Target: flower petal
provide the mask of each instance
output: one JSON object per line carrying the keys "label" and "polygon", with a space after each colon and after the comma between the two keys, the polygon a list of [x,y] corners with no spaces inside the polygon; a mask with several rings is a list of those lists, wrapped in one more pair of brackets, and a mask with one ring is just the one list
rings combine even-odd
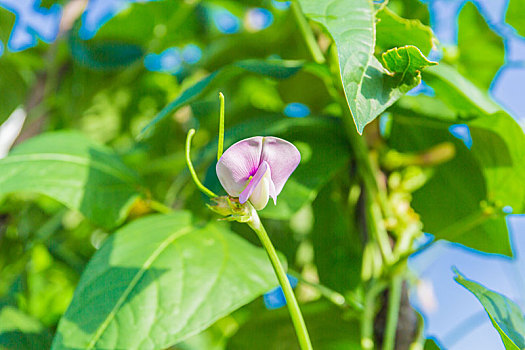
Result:
{"label": "flower petal", "polygon": [[238,197],[245,187],[250,177],[255,175],[259,167],[261,157],[263,138],[259,136],[241,140],[230,147],[223,153],[216,166],[217,175],[222,186],[230,196]]}
{"label": "flower petal", "polygon": [[268,171],[269,171],[269,167],[268,163],[264,161],[259,167],[256,173],[252,178],[249,183],[239,196],[239,199],[240,203],[244,203],[247,201]]}
{"label": "flower petal", "polygon": [[265,208],[268,202],[269,198],[269,189],[271,181],[270,175],[268,170],[259,183],[255,188],[252,194],[249,199],[250,202],[256,210],[261,210]]}
{"label": "flower petal", "polygon": [[284,185],[290,176],[297,167],[301,159],[301,155],[295,146],[289,142],[279,138],[273,137],[264,137],[263,139],[261,161],[265,161],[269,164],[271,171],[271,175],[272,181],[275,187],[274,191],[270,191],[270,195],[275,201],[278,194],[281,192]]}

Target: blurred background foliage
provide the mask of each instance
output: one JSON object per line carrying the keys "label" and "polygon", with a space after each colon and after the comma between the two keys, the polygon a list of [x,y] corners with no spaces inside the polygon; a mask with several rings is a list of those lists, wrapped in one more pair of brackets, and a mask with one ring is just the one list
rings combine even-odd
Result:
{"label": "blurred background foliage", "polygon": [[[287,259],[290,270],[302,276],[297,291],[316,349],[346,349],[361,348],[355,308],[347,304],[364,302],[363,275],[381,273],[361,267],[366,254],[361,190],[356,175],[356,164],[344,124],[349,112],[334,80],[333,66],[313,62],[289,3],[272,0],[249,1],[197,0],[175,1],[0,1],[0,122],[12,121],[18,107],[23,106],[23,127],[16,131],[15,149],[0,165],[0,339],[0,349],[48,349],[60,318],[66,311],[86,264],[116,228],[154,211],[157,201],[176,209],[190,209],[196,225],[217,219],[205,206],[205,198],[193,186],[184,159],[185,136],[190,127],[198,130],[193,142],[193,160],[207,187],[224,195],[215,174],[219,89],[226,97],[226,147],[247,136],[272,135],[292,141],[302,153],[302,163],[287,184],[276,206],[270,205],[260,213],[275,245]],[[504,60],[504,43],[489,27],[473,2],[467,2],[459,14],[458,46],[441,47],[431,30],[428,6],[417,0],[392,0],[376,5],[377,15],[375,57],[394,47],[413,45],[441,65],[423,70],[423,82],[365,128],[365,135],[375,167],[380,169],[391,212],[386,226],[394,241],[412,229],[419,235],[423,232],[488,253],[513,255],[504,216],[510,212],[520,214],[525,204],[525,138],[519,125],[487,96],[486,91]],[[173,348],[180,349],[292,349],[297,344],[285,309],[269,312],[260,297]],[[19,167],[13,159],[56,150],[94,166],[95,170],[43,161],[37,166]],[[329,32],[316,22],[310,22],[324,55],[332,58],[336,49]],[[256,238],[244,225],[232,223],[231,230],[257,246]],[[76,178],[83,187],[81,198],[74,191]],[[508,22],[521,21],[509,7]],[[1,137],[7,140],[6,127],[2,126]],[[42,171],[52,180],[41,182]],[[158,122],[144,131],[152,119]],[[511,1],[511,6],[519,6],[520,0]]]}

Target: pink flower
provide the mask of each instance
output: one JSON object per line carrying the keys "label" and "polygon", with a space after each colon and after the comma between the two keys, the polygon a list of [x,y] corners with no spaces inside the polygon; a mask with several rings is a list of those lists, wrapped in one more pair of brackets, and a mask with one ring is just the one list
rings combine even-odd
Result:
{"label": "pink flower", "polygon": [[231,197],[239,197],[240,204],[249,200],[256,210],[261,210],[266,206],[270,197],[275,201],[289,177],[299,164],[301,158],[299,152],[295,146],[289,142],[275,137],[262,137],[258,136],[239,141],[226,150],[217,163],[216,170],[219,180],[224,188]]}

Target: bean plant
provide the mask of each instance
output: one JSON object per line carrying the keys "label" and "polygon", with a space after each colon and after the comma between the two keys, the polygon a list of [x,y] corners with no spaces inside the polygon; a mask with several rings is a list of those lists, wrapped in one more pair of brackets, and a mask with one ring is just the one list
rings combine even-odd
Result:
{"label": "bean plant", "polygon": [[[409,258],[443,239],[486,253],[513,256],[505,215],[525,213],[525,135],[519,124],[486,93],[504,58],[504,42],[491,31],[473,3],[466,3],[459,14],[458,44],[453,47],[440,44],[430,27],[427,5],[416,0],[297,0],[285,2],[265,0],[109,1],[96,13],[94,1],[36,1],[33,14],[22,13],[23,2],[0,1],[0,143],[11,150],[0,159],[0,349],[304,349],[437,349],[438,342],[425,338],[424,317],[408,302],[419,281],[409,267]],[[454,270],[451,276],[480,301],[506,349],[525,349],[525,313],[512,300]],[[522,31],[523,0],[510,0],[508,22]],[[43,33],[34,22],[58,19],[53,30]]]}

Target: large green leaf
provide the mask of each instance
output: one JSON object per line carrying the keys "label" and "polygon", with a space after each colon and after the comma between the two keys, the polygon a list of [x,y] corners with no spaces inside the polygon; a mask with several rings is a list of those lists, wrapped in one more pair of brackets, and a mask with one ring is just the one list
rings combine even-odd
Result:
{"label": "large green leaf", "polygon": [[525,23],[523,20],[523,14],[525,10],[525,0],[510,0],[508,5],[506,14],[505,21],[517,30],[518,34],[525,37]]}
{"label": "large green leaf", "polygon": [[[516,181],[504,187],[508,192],[498,193],[497,182],[490,179],[491,174],[498,166],[496,161],[509,158],[507,147],[502,147],[502,142],[494,141],[501,137],[488,129],[472,130],[473,145],[471,152],[448,132],[449,123],[418,117],[408,117],[396,114],[394,117],[389,142],[390,146],[402,152],[421,152],[442,142],[451,142],[455,145],[456,155],[452,160],[436,167],[428,182],[420,189],[413,194],[413,207],[421,217],[425,231],[434,234],[439,239],[447,239],[486,252],[512,255],[504,216],[500,208],[489,212],[483,207],[483,203],[488,201],[492,204],[500,199],[499,205],[506,205],[504,200],[515,195],[520,185]],[[497,170],[508,172],[510,180],[521,174],[518,163],[512,168],[499,164],[504,167]],[[490,157],[499,153],[503,157],[494,159]],[[491,125],[491,116],[487,116],[487,125]]]}
{"label": "large green leaf", "polygon": [[[288,219],[306,204],[312,202],[315,198],[319,189],[333,177],[335,173],[348,163],[349,157],[348,144],[340,120],[328,118],[311,117],[298,119],[298,118],[267,117],[259,118],[234,126],[225,132],[225,144],[226,148],[241,139],[256,135],[281,137],[295,144],[301,153],[302,157],[301,162],[284,187],[277,200],[277,206],[271,200],[265,209],[260,212],[261,216],[274,219]],[[208,172],[205,184],[217,193],[223,191],[215,173],[215,163]],[[217,144],[213,142],[201,154],[200,161],[206,161],[211,162],[216,153]]]}
{"label": "large green leaf", "polygon": [[491,114],[496,112],[501,109],[490,99],[486,93],[477,88],[474,84],[464,77],[455,69],[449,65],[442,63],[437,66],[427,68],[423,72],[423,80],[433,88],[438,98],[457,111],[460,117],[467,118],[485,114]]}
{"label": "large green leaf", "polygon": [[459,15],[458,22],[458,47],[459,51],[458,62],[461,66],[460,72],[482,88],[488,89],[497,72],[505,62],[505,51],[503,39],[491,30],[483,17],[472,2],[467,2],[464,6]]}
{"label": "large green leaf", "polygon": [[311,235],[314,251],[314,257],[319,279],[322,284],[340,292],[344,293],[355,288],[360,281],[360,272],[362,261],[362,244],[360,234],[356,226],[355,216],[351,215],[353,208],[349,208],[347,197],[341,195],[342,191],[332,181],[321,190],[313,203],[314,217],[314,225]]}
{"label": "large green leaf", "polygon": [[246,71],[279,79],[288,78],[302,68],[302,63],[295,61],[273,60],[275,59],[263,60],[250,59],[248,60],[240,61],[225,67],[214,72],[183,91],[178,97],[164,108],[146,125],[138,136],[138,139],[142,139],[151,135],[155,125],[181,107],[195,100],[216,81],[225,76],[231,77]]}
{"label": "large green leaf", "polygon": [[[325,302],[317,302],[306,304],[301,307],[314,349],[321,350],[361,350],[358,321],[348,319],[342,310]],[[299,349],[294,330],[287,311],[287,309],[259,312],[249,321],[242,326],[236,334],[232,337],[227,346],[227,350],[242,350],[246,349],[255,350],[280,349],[292,350]]]}
{"label": "large green leaf", "polygon": [[92,221],[104,227],[112,227],[120,223],[124,220],[132,205],[139,195],[140,182],[135,173],[124,165],[118,157],[107,147],[95,144],[77,132],[62,131],[44,134],[33,138],[16,147],[6,158],[0,160],[0,195],[19,191],[34,192],[46,195],[59,201],[71,208],[79,211]]}
{"label": "large green leaf", "polygon": [[420,49],[424,55],[428,55],[434,44],[434,36],[431,28],[423,24],[418,20],[410,20],[401,17],[386,7],[376,14],[377,19],[376,30],[376,50],[386,51],[395,47],[401,47],[407,45],[413,45]]}
{"label": "large green leaf", "polygon": [[338,53],[340,72],[347,101],[358,132],[362,133],[364,127],[404,94],[419,84],[420,80],[419,76],[413,76],[413,79],[402,79],[397,75],[391,76],[374,56],[375,26],[375,20],[373,4],[368,0],[332,0],[328,1],[306,0],[299,1],[306,16],[319,23],[325,27],[332,37],[336,45]]}
{"label": "large green leaf", "polygon": [[247,303],[277,285],[271,266],[263,250],[251,245],[231,232],[226,225],[213,223],[200,228],[192,225],[190,213],[176,212],[169,215],[155,215],[134,221],[113,234],[93,257],[82,276],[70,306],[59,323],[57,334],[52,349],[84,348],[121,349],[153,349],[166,348],[203,330],[215,321]]}
{"label": "large green leaf", "polygon": [[525,319],[522,310],[520,310],[518,305],[508,298],[503,295],[493,291],[474,281],[468,279],[457,271],[456,281],[472,293],[481,303],[488,315],[494,327],[498,332],[507,350],[517,350],[525,348]]}
{"label": "large green leaf", "polygon": [[35,349],[33,350],[44,349],[48,349],[51,344],[51,336],[39,321],[12,307],[7,306],[0,309],[0,350]]}

